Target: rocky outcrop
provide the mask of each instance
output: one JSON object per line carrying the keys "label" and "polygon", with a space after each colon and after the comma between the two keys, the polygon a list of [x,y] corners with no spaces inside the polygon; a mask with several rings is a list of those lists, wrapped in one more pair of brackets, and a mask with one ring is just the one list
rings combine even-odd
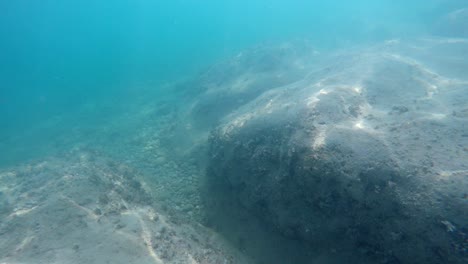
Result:
{"label": "rocky outcrop", "polygon": [[292,43],[288,43],[278,46],[260,46],[241,52],[233,58],[213,66],[201,74],[193,84],[190,90],[201,92],[196,97],[191,98],[189,111],[194,126],[206,128],[217,124],[220,119],[232,111],[254,99],[265,91],[296,81],[303,78],[306,71],[317,59],[319,55],[315,49],[307,42],[303,41],[297,41]]}
{"label": "rocky outcrop", "polygon": [[[321,67],[312,68],[302,80],[264,91],[261,95],[226,116],[210,137],[210,163],[207,174],[207,187],[228,194],[236,202],[284,235],[332,252],[349,252],[363,263],[461,263],[466,260],[468,209],[467,195],[468,155],[467,80],[444,77],[426,66],[424,58],[429,61],[438,54],[411,57],[408,48],[396,42],[389,42],[382,46],[335,55]],[[219,204],[218,211],[228,210],[229,203]],[[427,40],[427,46],[433,47],[435,42]]]}

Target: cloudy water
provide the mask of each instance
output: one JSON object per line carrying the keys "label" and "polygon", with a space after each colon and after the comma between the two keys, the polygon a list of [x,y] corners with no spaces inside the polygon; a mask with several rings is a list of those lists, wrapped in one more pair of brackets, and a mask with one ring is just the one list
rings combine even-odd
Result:
{"label": "cloudy water", "polygon": [[206,0],[134,0],[96,1],[18,0],[0,2],[0,263],[380,263],[464,263],[468,262],[468,0],[359,0],[351,1],[291,0]]}

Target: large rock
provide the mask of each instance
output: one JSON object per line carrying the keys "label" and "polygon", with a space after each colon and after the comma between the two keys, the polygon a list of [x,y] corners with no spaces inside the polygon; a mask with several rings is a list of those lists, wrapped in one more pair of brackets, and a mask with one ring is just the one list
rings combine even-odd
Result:
{"label": "large rock", "polygon": [[190,98],[190,106],[188,111],[192,117],[194,126],[210,127],[215,124],[224,116],[232,111],[254,99],[265,91],[280,86],[302,79],[307,70],[312,64],[316,62],[318,55],[317,51],[306,41],[297,41],[292,43],[288,43],[278,46],[258,46],[240,53],[234,57],[211,67],[200,75],[197,79],[193,81],[191,90],[200,92],[202,94],[194,98]]}
{"label": "large rock", "polygon": [[[461,263],[466,261],[468,210],[467,194],[468,154],[468,81],[461,79],[445,77],[426,67],[424,57],[429,61],[441,54],[413,53],[415,59],[408,56],[411,45],[404,46],[394,41],[374,48],[335,55],[320,69],[312,71],[302,80],[263,92],[260,96],[228,115],[210,137],[210,164],[208,170],[208,190],[216,189],[236,202],[286,236],[303,241],[323,250],[347,251],[357,259],[371,263]],[[223,211],[230,204],[218,202],[218,210]],[[438,43],[428,39],[425,44],[431,48]],[[207,201],[218,201],[219,197],[211,195]]]}
{"label": "large rock", "polygon": [[172,118],[184,121],[175,123],[168,133],[165,133],[163,142],[178,155],[182,153],[201,153],[206,146],[206,140],[212,128],[217,126],[222,118],[253,100],[266,91],[302,79],[321,56],[307,41],[297,41],[280,45],[260,45],[239,53],[235,56],[212,66],[194,78],[181,83],[177,88],[180,93],[177,97],[178,104],[183,106],[177,109],[177,115]]}

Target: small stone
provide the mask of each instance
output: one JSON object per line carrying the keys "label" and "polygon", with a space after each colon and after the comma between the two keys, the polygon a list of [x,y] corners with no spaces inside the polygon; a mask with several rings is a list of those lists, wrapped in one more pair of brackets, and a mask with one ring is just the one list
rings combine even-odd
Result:
{"label": "small stone", "polygon": [[101,209],[97,208],[95,209],[94,210],[94,214],[98,215],[102,215],[102,213]]}
{"label": "small stone", "polygon": [[157,222],[159,221],[159,216],[158,215],[154,215],[151,219],[152,221]]}

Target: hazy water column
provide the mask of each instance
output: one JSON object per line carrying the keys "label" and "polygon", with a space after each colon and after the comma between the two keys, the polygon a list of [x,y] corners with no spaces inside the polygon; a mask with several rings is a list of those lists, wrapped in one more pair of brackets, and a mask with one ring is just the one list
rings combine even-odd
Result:
{"label": "hazy water column", "polygon": [[258,43],[286,41],[296,38],[307,38],[320,49],[332,49],[369,41],[380,41],[389,38],[408,37],[427,30],[428,22],[440,12],[464,2],[455,0],[416,0],[412,1],[394,0],[373,1],[369,0],[342,1],[308,0],[208,0],[204,1],[192,0],[167,1],[163,0],[40,0],[1,1],[0,8],[0,123],[3,129],[0,134],[9,134],[55,115],[74,111],[87,102],[98,103],[128,89],[136,89],[140,86],[167,80],[175,80],[192,73],[226,56],[233,55],[244,48]]}

